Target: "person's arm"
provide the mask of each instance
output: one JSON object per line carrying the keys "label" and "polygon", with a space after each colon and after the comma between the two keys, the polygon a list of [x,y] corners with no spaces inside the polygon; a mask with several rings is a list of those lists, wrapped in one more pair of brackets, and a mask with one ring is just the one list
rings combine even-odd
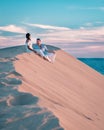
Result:
{"label": "person's arm", "polygon": [[37,53],[32,47],[28,46],[28,49],[34,52],[35,53]]}
{"label": "person's arm", "polygon": [[28,48],[31,50],[33,50],[32,44],[30,40],[28,42]]}
{"label": "person's arm", "polygon": [[33,51],[33,50],[29,45],[27,46],[29,50]]}
{"label": "person's arm", "polygon": [[27,48],[28,46],[28,49],[36,53],[38,53],[33,49],[33,45],[29,39],[28,43]]}

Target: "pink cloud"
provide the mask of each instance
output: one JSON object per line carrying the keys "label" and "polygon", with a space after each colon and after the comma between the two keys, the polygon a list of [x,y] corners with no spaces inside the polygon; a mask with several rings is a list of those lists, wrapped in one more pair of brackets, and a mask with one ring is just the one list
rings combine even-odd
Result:
{"label": "pink cloud", "polygon": [[13,25],[7,25],[9,26],[4,26],[0,27],[0,30],[3,31],[13,32],[18,33],[26,33],[26,30],[24,28]]}
{"label": "pink cloud", "polygon": [[[18,27],[14,25],[12,27],[11,25],[3,27],[0,30],[3,30],[13,32],[22,32],[23,34],[23,35],[9,36],[0,36],[0,47],[4,47],[18,45],[25,44],[25,34],[24,34],[26,31],[31,33],[32,35],[32,40],[35,44],[35,39],[38,37],[40,37],[44,43],[56,46],[61,48],[73,55],[77,57],[84,57],[82,56],[91,57],[98,57],[96,56],[102,57],[102,53],[104,56],[104,45],[101,43],[104,43],[104,27],[94,27],[90,29],[86,29],[85,27],[81,27],[80,29],[72,29],[63,27],[59,27],[47,25],[40,25],[35,24],[35,26],[31,24],[31,26],[26,26],[25,29],[22,27]],[[39,27],[39,31],[37,33],[37,31]],[[34,29],[37,28],[36,30]],[[42,28],[42,32],[41,30]],[[40,30],[40,34],[39,32]],[[86,44],[87,43],[89,44]]]}

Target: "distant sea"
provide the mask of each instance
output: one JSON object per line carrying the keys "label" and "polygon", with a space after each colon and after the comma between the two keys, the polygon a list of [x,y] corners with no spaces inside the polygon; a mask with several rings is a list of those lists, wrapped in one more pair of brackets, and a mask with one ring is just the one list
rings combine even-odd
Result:
{"label": "distant sea", "polygon": [[104,75],[104,58],[78,58],[79,60],[91,67],[103,75]]}

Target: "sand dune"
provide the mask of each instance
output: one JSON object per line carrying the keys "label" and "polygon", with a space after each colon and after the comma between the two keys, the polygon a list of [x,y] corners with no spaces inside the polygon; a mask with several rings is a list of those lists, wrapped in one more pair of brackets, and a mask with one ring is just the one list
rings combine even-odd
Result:
{"label": "sand dune", "polygon": [[63,129],[59,124],[59,119],[50,111],[45,107],[41,107],[38,105],[39,99],[38,97],[32,95],[32,94],[20,92],[18,90],[18,86],[22,83],[21,80],[20,81],[22,75],[15,71],[15,69],[13,63],[16,60],[18,60],[15,56],[24,52],[25,52],[25,50],[24,46],[19,46],[21,47],[15,47],[3,49],[0,50],[0,130],[63,130]]}
{"label": "sand dune", "polygon": [[15,67],[16,71],[22,75],[21,79],[22,83],[19,88],[20,91],[29,92],[38,97],[39,97],[39,102],[38,104],[47,108],[57,116],[59,120],[62,127],[66,130],[103,130],[104,128],[103,121],[104,123],[104,103],[103,105],[104,99],[104,77],[100,74],[86,65],[77,60],[77,59],[61,50],[57,50],[57,55],[56,60],[54,64],[51,64],[39,57],[33,53],[29,54],[22,54],[17,56],[18,60],[14,62]]}
{"label": "sand dune", "polygon": [[3,130],[46,130],[63,130],[63,128],[66,130],[104,130],[104,111],[103,113],[104,107],[104,77],[100,74],[86,65],[82,63],[72,56],[57,48],[50,46],[47,47],[56,50],[57,55],[56,60],[54,64],[52,64],[44,60],[40,57],[33,53],[26,53],[24,45],[23,46],[15,47],[3,49],[0,50],[0,129]]}

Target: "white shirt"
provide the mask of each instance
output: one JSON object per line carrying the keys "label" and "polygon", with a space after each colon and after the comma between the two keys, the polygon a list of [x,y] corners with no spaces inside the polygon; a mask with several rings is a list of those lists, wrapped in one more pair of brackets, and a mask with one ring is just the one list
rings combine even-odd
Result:
{"label": "white shirt", "polygon": [[27,41],[25,42],[27,47],[28,49],[28,47],[33,50],[32,44],[33,45],[31,41],[32,40],[27,40],[29,41],[25,40]]}

